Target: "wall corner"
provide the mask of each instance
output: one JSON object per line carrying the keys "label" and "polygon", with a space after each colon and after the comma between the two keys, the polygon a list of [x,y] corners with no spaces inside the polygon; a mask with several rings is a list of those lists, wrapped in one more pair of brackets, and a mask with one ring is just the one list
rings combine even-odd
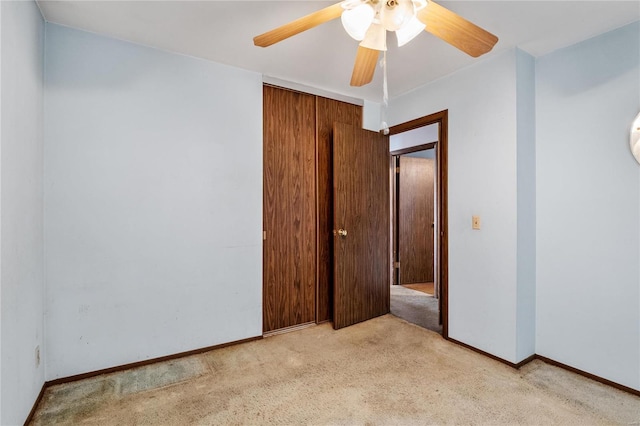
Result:
{"label": "wall corner", "polygon": [[515,51],[516,93],[516,118],[517,158],[516,162],[517,172],[517,280],[516,303],[516,362],[522,361],[535,353],[535,335],[536,311],[535,306],[536,290],[536,174],[535,145],[535,58],[516,47]]}

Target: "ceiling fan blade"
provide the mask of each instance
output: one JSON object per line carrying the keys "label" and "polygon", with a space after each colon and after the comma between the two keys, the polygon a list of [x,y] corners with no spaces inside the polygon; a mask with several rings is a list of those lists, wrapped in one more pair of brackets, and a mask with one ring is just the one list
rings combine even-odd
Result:
{"label": "ceiling fan blade", "polygon": [[266,47],[276,43],[326,22],[340,17],[344,9],[342,7],[340,2],[300,18],[260,35],[254,37],[254,45],[262,47]]}
{"label": "ceiling fan blade", "polygon": [[417,18],[427,26],[425,30],[438,37],[473,57],[477,57],[490,51],[499,39],[494,35],[479,27],[444,7],[430,0],[426,7],[417,12]]}
{"label": "ceiling fan blade", "polygon": [[379,50],[370,49],[365,47],[359,46],[357,52],[356,58],[350,84],[352,86],[364,86],[372,81],[379,54]]}

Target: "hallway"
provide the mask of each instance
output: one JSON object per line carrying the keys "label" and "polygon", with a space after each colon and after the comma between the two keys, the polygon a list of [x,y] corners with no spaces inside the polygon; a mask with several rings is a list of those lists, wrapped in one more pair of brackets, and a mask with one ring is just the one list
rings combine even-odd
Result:
{"label": "hallway", "polygon": [[391,285],[391,298],[390,309],[392,314],[407,321],[432,331],[442,333],[442,327],[439,322],[438,299],[426,293],[409,288],[407,286],[395,285]]}

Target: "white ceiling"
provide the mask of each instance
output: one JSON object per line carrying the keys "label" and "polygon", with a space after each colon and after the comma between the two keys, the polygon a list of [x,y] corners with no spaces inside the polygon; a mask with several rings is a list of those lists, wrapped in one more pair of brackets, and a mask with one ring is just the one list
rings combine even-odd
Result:
{"label": "white ceiling", "polygon": [[[267,48],[254,47],[252,40],[254,36],[333,3],[324,1],[67,1],[39,0],[38,4],[48,21],[170,51],[207,59],[262,73],[267,76],[357,98],[380,101],[382,93],[382,72],[378,68],[373,83],[360,88],[349,87],[349,82],[357,45],[343,30],[339,18]],[[393,34],[388,39],[389,49],[387,54],[389,95],[393,97],[516,46],[535,56],[539,56],[640,19],[640,1],[456,1],[443,0],[439,3],[498,36],[500,40],[491,53],[479,58],[472,58],[425,31],[410,43],[398,49]]]}

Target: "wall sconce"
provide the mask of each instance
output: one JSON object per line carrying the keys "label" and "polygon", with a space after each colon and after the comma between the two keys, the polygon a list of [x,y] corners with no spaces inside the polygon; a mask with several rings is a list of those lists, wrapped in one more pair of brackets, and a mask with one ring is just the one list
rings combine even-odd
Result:
{"label": "wall sconce", "polygon": [[640,112],[636,117],[632,124],[631,128],[630,137],[630,148],[635,159],[640,163]]}

